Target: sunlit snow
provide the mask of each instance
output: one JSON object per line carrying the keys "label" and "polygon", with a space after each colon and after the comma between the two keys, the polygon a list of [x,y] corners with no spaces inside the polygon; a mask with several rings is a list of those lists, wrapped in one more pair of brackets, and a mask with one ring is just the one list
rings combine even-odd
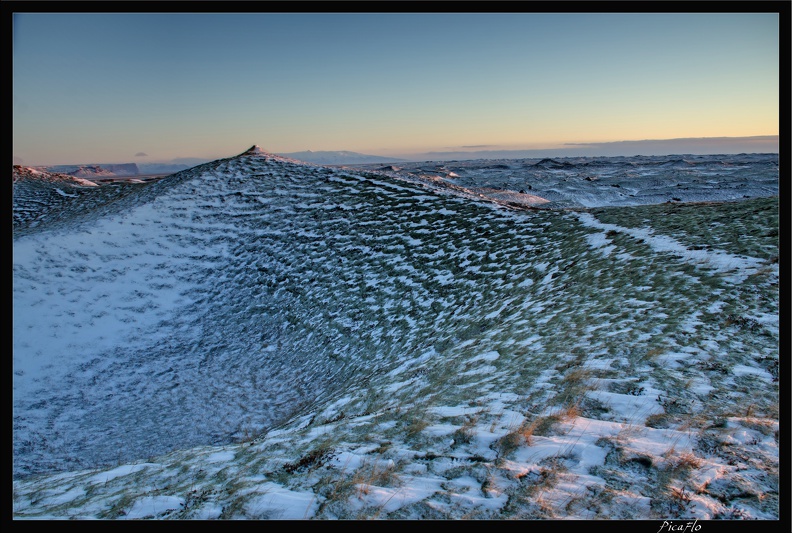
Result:
{"label": "sunlit snow", "polygon": [[676,519],[778,519],[778,156],[764,154],[542,161],[406,163],[395,169],[321,167],[273,155],[256,146],[240,155],[194,167],[158,181],[92,185],[15,166],[13,264],[13,516],[17,519]]}

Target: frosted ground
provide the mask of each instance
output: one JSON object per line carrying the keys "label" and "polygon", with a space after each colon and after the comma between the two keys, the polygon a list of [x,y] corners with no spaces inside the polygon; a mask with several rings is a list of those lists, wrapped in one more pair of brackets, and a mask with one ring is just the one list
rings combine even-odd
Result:
{"label": "frosted ground", "polygon": [[648,163],[637,159],[570,168],[561,161],[427,163],[376,169],[320,167],[278,157],[255,148],[238,156],[201,165],[155,182],[92,186],[67,176],[15,169],[13,263],[13,513],[14,519],[746,519],[779,519],[779,367],[778,158],[774,155],[669,158]]}

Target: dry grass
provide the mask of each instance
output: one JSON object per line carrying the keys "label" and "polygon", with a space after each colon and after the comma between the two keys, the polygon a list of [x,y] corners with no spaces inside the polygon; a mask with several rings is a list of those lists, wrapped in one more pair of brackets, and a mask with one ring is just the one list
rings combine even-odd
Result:
{"label": "dry grass", "polygon": [[507,456],[519,448],[525,441],[518,429],[506,434],[496,441],[493,446],[497,453],[497,457],[496,464],[500,464]]}
{"label": "dry grass", "polygon": [[519,432],[525,443],[530,447],[533,443],[533,438],[539,428],[541,428],[543,423],[545,419],[542,417],[538,417],[533,420],[529,423],[521,426]]}
{"label": "dry grass", "polygon": [[672,417],[666,413],[659,413],[648,416],[646,419],[645,426],[653,428],[658,428],[660,429],[669,427],[672,422]]}
{"label": "dry grass", "polygon": [[591,378],[592,374],[591,370],[583,368],[576,368],[566,373],[563,379],[563,383],[569,386],[574,386],[579,385]]}
{"label": "dry grass", "polygon": [[629,423],[625,423],[627,424],[622,424],[622,426],[615,438],[615,442],[623,444],[632,441],[637,437],[645,433],[645,428]]}
{"label": "dry grass", "polygon": [[351,481],[356,488],[356,494],[359,499],[368,494],[373,486],[379,486],[384,487],[398,485],[399,479],[396,473],[397,469],[396,464],[391,461],[373,461],[371,463],[364,461],[358,469],[354,473]]}
{"label": "dry grass", "polygon": [[540,436],[547,435],[552,427],[559,422],[573,420],[581,415],[581,409],[578,402],[574,402],[567,405],[553,415],[536,417],[529,422],[527,421],[512,429],[495,442],[493,448],[498,452],[498,463],[521,446],[525,445],[530,446],[534,444],[534,436]]}
{"label": "dry grass", "polygon": [[470,444],[475,436],[475,427],[463,426],[453,432],[451,436],[454,440],[454,445]]}
{"label": "dry grass", "polygon": [[667,468],[675,472],[682,472],[686,473],[690,471],[698,468],[703,464],[703,460],[691,452],[686,452],[675,456],[667,457],[669,463]]}
{"label": "dry grass", "polygon": [[748,418],[741,421],[741,425],[749,429],[755,430],[763,435],[768,436],[773,435],[776,431],[777,422],[775,420],[755,418]]}
{"label": "dry grass", "polygon": [[479,420],[484,411],[483,410],[475,414],[467,417],[461,427],[460,427],[451,434],[454,439],[455,445],[462,444],[468,444],[472,442],[476,432],[476,427]]}
{"label": "dry grass", "polygon": [[558,414],[560,421],[569,421],[581,416],[582,411],[580,405],[580,401],[569,404],[562,409]]}
{"label": "dry grass", "polygon": [[498,453],[498,458],[503,458],[507,456],[523,445],[532,446],[534,442],[534,435],[544,435],[549,429],[553,425],[561,419],[557,416],[535,417],[531,422],[525,421],[523,423],[511,428],[506,434],[496,441],[494,447]]}
{"label": "dry grass", "polygon": [[645,359],[648,360],[653,360],[664,353],[667,349],[660,347],[656,347],[648,350],[647,351],[645,355]]}
{"label": "dry grass", "polygon": [[419,417],[415,417],[410,420],[407,424],[405,429],[405,433],[408,438],[413,438],[420,434],[425,428],[429,426],[429,422],[424,419]]}

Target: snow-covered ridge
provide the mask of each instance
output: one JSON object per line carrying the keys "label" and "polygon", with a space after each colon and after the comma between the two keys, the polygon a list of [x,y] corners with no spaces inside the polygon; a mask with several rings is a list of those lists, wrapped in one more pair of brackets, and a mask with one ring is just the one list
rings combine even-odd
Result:
{"label": "snow-covered ridge", "polygon": [[21,180],[25,180],[38,181],[77,187],[94,187],[98,186],[95,182],[79,177],[61,173],[48,172],[29,167],[14,165],[12,174],[13,180],[15,183]]}
{"label": "snow-covered ridge", "polygon": [[267,160],[272,161],[288,162],[290,163],[306,165],[312,165],[314,164],[303,161],[274,154],[266,151],[257,145],[254,145],[240,155],[240,157],[251,156],[261,157]]}
{"label": "snow-covered ridge", "polygon": [[274,154],[269,154],[260,147],[257,145],[253,145],[253,146],[241,154],[242,155],[272,155]]}
{"label": "snow-covered ridge", "polygon": [[778,518],[778,197],[699,205],[675,204],[591,209],[502,209],[483,171],[481,184],[470,169],[445,167],[469,181],[451,187],[434,164],[425,174],[329,168],[286,160],[255,147],[239,155],[194,167],[153,183],[60,189],[69,196],[15,182],[15,215],[24,195],[26,217],[15,229],[13,247],[14,518],[298,519],[377,518],[385,519]]}
{"label": "snow-covered ridge", "polygon": [[93,164],[71,165],[57,165],[42,167],[37,167],[37,170],[54,173],[66,174],[79,177],[90,178],[128,177],[132,177],[140,175],[140,169],[136,163],[124,163],[122,164]]}

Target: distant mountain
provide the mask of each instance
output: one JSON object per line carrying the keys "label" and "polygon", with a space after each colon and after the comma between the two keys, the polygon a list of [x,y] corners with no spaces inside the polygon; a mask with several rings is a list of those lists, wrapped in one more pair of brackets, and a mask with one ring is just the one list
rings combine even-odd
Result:
{"label": "distant mountain", "polygon": [[115,173],[100,166],[91,165],[87,166],[81,166],[75,172],[68,173],[76,177],[85,178],[101,178],[116,177]]}
{"label": "distant mountain", "polygon": [[717,154],[764,154],[779,153],[779,138],[776,134],[769,136],[702,138],[689,138],[589,143],[568,143],[560,148],[512,150],[440,151],[401,155],[409,161],[436,161],[488,159],[559,158],[572,157],[662,156],[676,154],[712,155]]}
{"label": "distant mountain", "polygon": [[141,175],[167,174],[174,173],[184,170],[201,163],[206,162],[201,160],[200,162],[191,164],[183,163],[137,163]]}
{"label": "distant mountain", "polygon": [[41,171],[70,175],[91,179],[91,178],[130,177],[167,174],[175,173],[206,162],[205,160],[194,158],[179,160],[174,160],[170,162],[134,163],[106,164],[57,165],[34,167]]}
{"label": "distant mountain", "polygon": [[121,164],[96,164],[74,165],[56,165],[36,168],[43,171],[64,174],[86,178],[103,177],[128,177],[137,176],[140,174],[138,166],[134,163],[125,163]]}
{"label": "distant mountain", "polygon": [[41,183],[45,183],[53,185],[64,185],[74,187],[97,187],[96,183],[69,174],[43,171],[32,167],[26,167],[18,165],[13,165],[12,176],[14,184],[20,182]]}
{"label": "distant mountain", "polygon": [[316,164],[325,165],[364,164],[397,162],[405,160],[386,156],[370,155],[347,151],[309,151],[277,154],[285,157],[297,160]]}

